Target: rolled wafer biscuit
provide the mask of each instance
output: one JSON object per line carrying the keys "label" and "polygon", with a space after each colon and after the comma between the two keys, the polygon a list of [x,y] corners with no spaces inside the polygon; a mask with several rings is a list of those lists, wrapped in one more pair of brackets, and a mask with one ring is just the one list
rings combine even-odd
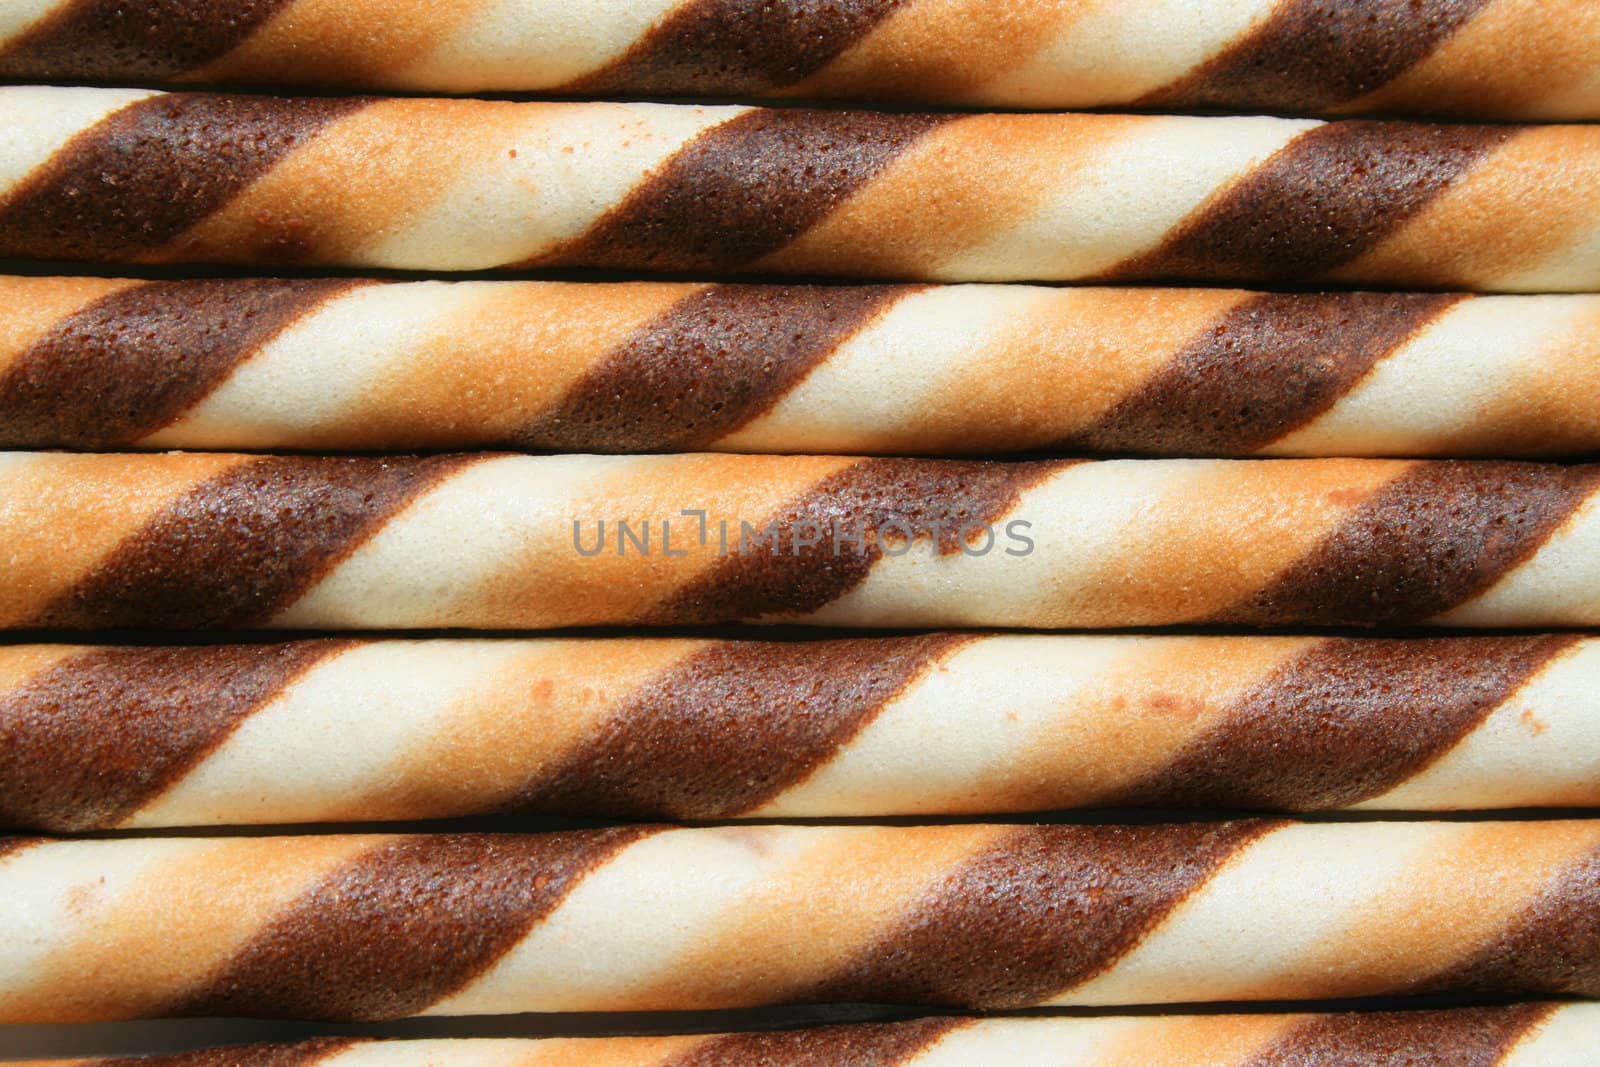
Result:
{"label": "rolled wafer biscuit", "polygon": [[6,646],[0,659],[0,827],[61,832],[130,827],[396,820],[507,813],[674,820],[994,813],[1108,805],[1277,810],[1366,809],[1406,810],[1600,805],[1600,641],[1563,636],[1364,640],[1294,637],[1061,637],[934,634],[900,638],[780,642],[669,639],[449,641],[336,640],[188,647]]}
{"label": "rolled wafer biscuit", "polygon": [[[808,1029],[684,1036],[384,1041],[329,1037],[295,1044],[214,1048],[132,1061],[144,1067],[431,1067],[443,1063],[485,1067],[778,1067],[984,1067],[1002,1062],[1022,1067],[1150,1067],[1348,1067],[1352,1064],[1421,1067],[1581,1067],[1588,1064],[1600,1023],[1600,1005],[1531,1003],[1500,1007],[1354,1013],[998,1019],[932,1018],[877,1024],[821,1026]],[[33,1061],[31,1067],[110,1067],[112,1060]]]}
{"label": "rolled wafer biscuit", "polygon": [[1131,107],[1321,113],[1364,111],[1546,119],[1600,117],[1600,19],[1584,0],[1354,0],[1228,0],[1066,4],[1037,0],[998,5],[977,0],[643,0],[575,5],[557,0],[499,0],[491,3],[355,0],[13,0],[0,15],[0,77],[30,80],[303,84],[453,92],[527,90],[584,95],[833,97],[1036,108]]}
{"label": "rolled wafer biscuit", "polygon": [[1600,451],[1600,296],[1474,296],[1392,293],[1252,293],[1228,290],[950,286],[815,286],[640,283],[282,281],[254,279],[148,282],[98,278],[0,278],[0,446],[390,450],[493,447],[580,452],[713,451],[916,454],[1006,452],[1034,449],[1200,455],[1560,455]]}
{"label": "rolled wafer biscuit", "polygon": [[1139,826],[1036,826],[619,828],[534,835],[332,836],[91,840],[12,839],[0,863],[0,1022],[60,1022],[193,1015],[363,1019],[534,1011],[710,1009],[783,1003],[875,1002],[999,1009],[1051,1004],[1107,1005],[1444,993],[1539,996],[1600,994],[1600,821],[1299,824],[1250,821]]}
{"label": "rolled wafer biscuit", "polygon": [[1414,622],[1458,626],[1546,627],[1600,625],[1600,467],[1480,461],[1320,460],[1153,460],[1000,462],[810,456],[515,456],[475,454],[374,458],[208,454],[110,455],[0,453],[0,628],[524,628],[788,621],[847,626],[1092,628],[1196,623],[1342,625]]}
{"label": "rolled wafer biscuit", "polygon": [[325,264],[455,271],[511,267],[589,267],[660,271],[795,273],[958,281],[1219,279],[1503,290],[1583,291],[1600,288],[1600,126],[1455,126],[1389,122],[1111,115],[924,114],[632,104],[342,98],[299,99],[20,86],[0,90],[0,256],[153,263]]}

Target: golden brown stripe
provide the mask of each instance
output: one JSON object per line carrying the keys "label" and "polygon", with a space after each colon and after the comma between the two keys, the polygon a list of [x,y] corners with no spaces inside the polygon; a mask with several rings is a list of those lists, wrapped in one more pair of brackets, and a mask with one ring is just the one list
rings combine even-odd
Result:
{"label": "golden brown stripe", "polygon": [[1183,748],[1171,762],[1107,802],[1113,804],[1304,811],[1350,806],[1388,791],[1446,754],[1519,688],[1577,640],[1571,636],[1423,639],[1402,641],[1328,640],[1308,649],[1221,713],[1215,725]]}
{"label": "golden brown stripe", "polygon": [[240,279],[228,281],[196,280],[142,284],[115,291],[67,318],[18,357],[0,377],[0,446],[101,448],[130,444],[176,419],[228,377],[232,370],[308,310],[362,283],[337,280]]}
{"label": "golden brown stripe", "polygon": [[0,769],[0,825],[66,832],[113,825],[161,793],[222,742],[245,719],[317,663],[346,647],[346,642],[332,640],[276,644],[157,648],[105,648],[73,656],[0,699],[0,749],[8,754]]}
{"label": "golden brown stripe", "polygon": [[1134,827],[1031,826],[1019,829],[943,881],[907,918],[810,995],[807,999],[930,1004],[997,1010],[1034,1006],[1106,970],[1238,851],[1282,824],[1268,821]]}
{"label": "golden brown stripe", "polygon": [[1600,851],[1592,852],[1570,866],[1514,919],[1501,934],[1478,948],[1475,954],[1416,984],[1414,992],[1447,991],[1600,996]]}
{"label": "golden brown stripe", "polygon": [[[976,525],[990,525],[1009,511],[1024,490],[1076,461],[996,462],[943,461],[936,463],[895,458],[861,460],[822,480],[770,521],[776,536],[763,541],[758,530],[745,542],[742,529],[729,531],[730,554],[669,597],[655,612],[659,619],[679,623],[704,623],[746,620],[770,614],[805,614],[819,609],[863,582],[887,544],[899,551],[896,540],[908,531],[944,556],[963,550],[962,531]],[[905,551],[919,550],[914,542]]]}
{"label": "golden brown stripe", "polygon": [[1388,122],[1344,121],[1324,124],[1301,135],[1223,191],[1184,222],[1158,248],[1112,269],[1107,277],[1146,280],[1168,278],[1219,280],[1304,280],[1326,274],[1375,247],[1468,171],[1478,160],[1516,135],[1517,127],[1432,125]]}
{"label": "golden brown stripe", "polygon": [[872,721],[885,705],[942,657],[969,639],[963,635],[931,634],[889,641],[853,640],[760,644],[725,642],[711,645],[651,679],[601,726],[600,731],[524,790],[509,810],[591,817],[690,819],[728,818],[747,813],[809,776]]}
{"label": "golden brown stripe", "polygon": [[198,485],[120,543],[98,566],[41,614],[38,625],[63,628],[144,627],[181,629],[248,625],[268,620],[316,583],[406,505],[449,474],[477,460],[475,455],[391,458],[381,460],[332,457],[268,457],[239,464]]}
{"label": "golden brown stripe", "polygon": [[310,1067],[329,1059],[359,1043],[358,1039],[339,1037],[321,1037],[291,1044],[260,1044],[202,1049],[165,1055],[128,1057],[94,1060],[94,1067]]}
{"label": "golden brown stripe", "polygon": [[1360,505],[1311,551],[1265,587],[1218,614],[1213,621],[1264,624],[1367,625],[1426,621],[1486,590],[1539,549],[1595,488],[1600,466],[1564,467],[1526,463],[1442,461],[1416,464]]}
{"label": "golden brown stripe", "polygon": [[231,51],[293,0],[136,0],[71,0],[0,50],[0,78],[39,81],[161,81],[188,72]]}
{"label": "golden brown stripe", "polygon": [[852,286],[846,287],[721,285],[709,287],[677,303],[641,329],[571,387],[559,404],[518,435],[521,447],[602,452],[628,452],[701,449],[761,415],[847,339],[914,287],[904,286]]}
{"label": "golden brown stripe", "polygon": [[581,236],[531,264],[676,271],[727,270],[738,268],[790,244],[883,170],[927,132],[951,120],[940,115],[787,109],[747,111],[698,135]]}
{"label": "golden brown stripe", "polygon": [[1483,8],[1487,0],[1282,0],[1257,28],[1194,71],[1137,101],[1135,106],[1158,108],[1205,108],[1218,110],[1317,113],[1375,91],[1428,57]]}
{"label": "golden brown stripe", "polygon": [[899,1067],[952,1031],[970,1025],[972,1021],[958,1018],[934,1018],[865,1026],[832,1026],[798,1030],[728,1034],[715,1037],[667,1060],[660,1067]]}
{"label": "golden brown stripe", "polygon": [[1060,446],[1074,450],[1109,452],[1151,452],[1174,455],[1239,455],[1261,448],[1320,416],[1380,362],[1462,297],[1450,295],[1351,293],[1260,294],[1235,307],[1188,344],[1153,378]]}
{"label": "golden brown stripe", "polygon": [[797,82],[827,65],[901,5],[901,0],[733,0],[689,0],[670,12],[622,55],[604,67],[561,88],[564,92],[661,96],[745,96]]}
{"label": "golden brown stripe", "polygon": [[643,826],[607,830],[522,836],[486,834],[413,836],[385,843],[321,880],[233,956],[218,973],[172,1008],[170,1014],[361,1020],[394,1019],[417,1013],[464,987],[508,951],[588,874],[623,847],[655,831]]}
{"label": "golden brown stripe", "polygon": [[1493,1067],[1525,1035],[1555,1009],[1551,1004],[1523,1004],[1507,1006],[1428,1011],[1344,1013],[1306,1020],[1244,1062],[1243,1067],[1341,1067],[1358,1063],[1364,1067]]}
{"label": "golden brown stripe", "polygon": [[170,243],[238,196],[245,188],[335,120],[366,106],[364,98],[287,98],[179,93],[148,98],[128,105],[76,136],[0,202],[0,256],[89,260],[140,259]]}

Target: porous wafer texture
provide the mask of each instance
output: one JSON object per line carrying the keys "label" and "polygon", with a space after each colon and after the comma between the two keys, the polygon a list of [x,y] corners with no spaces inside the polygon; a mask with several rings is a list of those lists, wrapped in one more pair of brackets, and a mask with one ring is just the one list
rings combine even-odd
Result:
{"label": "porous wafer texture", "polygon": [[1106,805],[1305,811],[1343,808],[1397,810],[1600,806],[1600,642],[1563,635],[1386,640],[1297,637],[1044,637],[940,634],[896,638],[771,642],[687,639],[329,640],[178,647],[12,645],[0,651],[0,827],[61,832],[136,827],[375,821],[506,814],[673,820],[988,814]]}
{"label": "porous wafer texture", "polygon": [[1593,59],[1600,48],[1600,16],[1583,0],[1240,0],[1060,3],[1038,0],[993,4],[975,0],[609,0],[576,5],[556,0],[12,0],[0,15],[0,77],[32,81],[262,83],[455,92],[529,90],[590,96],[761,96],[898,100],[1049,109],[1118,106],[1172,110],[1220,109],[1278,113],[1383,112],[1539,119],[1600,117],[1600,84]]}
{"label": "porous wafer texture", "polygon": [[1600,128],[1140,115],[929,114],[653,104],[349,98],[286,98],[14,85],[0,90],[0,256],[109,262],[338,265],[454,271],[517,267],[588,267],[667,272],[801,274],[940,281],[1209,280],[1529,291],[1600,289]]}
{"label": "porous wafer texture", "polygon": [[969,454],[1040,449],[1180,455],[1569,455],[1600,452],[1600,296],[1499,296],[1346,292],[1267,294],[1233,290],[890,285],[844,286],[669,283],[413,282],[241,279],[144,282],[95,278],[0,277],[0,444],[9,447],[382,450],[481,448],[617,453],[698,450],[792,453]]}
{"label": "porous wafer texture", "polygon": [[15,839],[1,858],[0,1021],[53,1022],[192,1015],[360,1019],[546,1011],[706,1009],[802,1002],[869,1002],[1002,1009],[1039,1005],[1317,999],[1389,994],[1594,995],[1600,992],[1600,825],[1591,821],[1303,824],[1248,821],[1139,826],[987,825],[671,829],[639,826],[535,835],[334,836],[86,840]]}
{"label": "porous wafer texture", "polygon": [[588,1038],[385,1041],[327,1038],[294,1044],[205,1049],[162,1057],[34,1062],[31,1067],[363,1067],[431,1067],[444,1063],[484,1067],[799,1067],[973,1067],[1000,1062],[1026,1067],[1132,1067],[1151,1064],[1167,1067],[1342,1067],[1355,1063],[1393,1067],[1578,1067],[1588,1062],[1600,1008],[1578,1004],[1534,1003],[1501,1007],[1362,1013],[1010,1019],[930,1018],[894,1023],[829,1026],[800,1030],[685,1036]]}
{"label": "porous wafer texture", "polygon": [[1493,461],[1255,460],[988,461],[757,455],[328,457],[220,454],[99,455],[12,452],[0,455],[0,541],[10,555],[0,578],[0,628],[528,628],[788,621],[847,626],[1096,628],[1211,623],[1269,626],[1402,623],[1537,628],[1600,624],[1600,514],[1596,468]]}

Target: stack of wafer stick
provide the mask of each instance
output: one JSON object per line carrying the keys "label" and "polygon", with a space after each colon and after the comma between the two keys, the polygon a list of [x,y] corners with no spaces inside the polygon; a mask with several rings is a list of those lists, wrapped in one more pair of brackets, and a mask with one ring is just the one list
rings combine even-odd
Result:
{"label": "stack of wafer stick", "polygon": [[[205,1048],[136,1062],[177,1065],[593,1064],[644,1067],[1590,1064],[1599,1039],[1600,890],[1600,524],[1600,312],[1600,17],[1592,4],[1509,0],[1208,0],[1204,3],[744,0],[16,0],[0,10],[0,554],[0,894],[0,1058],[15,1027],[207,1016],[375,1024],[296,1043]],[[513,1037],[382,1040],[395,1019],[570,1012]],[[844,1006],[854,1022],[797,1027],[791,1005]]]}

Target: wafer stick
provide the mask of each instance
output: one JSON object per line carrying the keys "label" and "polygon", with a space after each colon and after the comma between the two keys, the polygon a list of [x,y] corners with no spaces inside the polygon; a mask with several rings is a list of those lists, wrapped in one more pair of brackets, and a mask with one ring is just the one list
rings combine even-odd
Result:
{"label": "wafer stick", "polygon": [[1540,119],[1600,117],[1594,58],[1600,50],[1600,17],[1583,0],[1349,0],[1332,6],[1307,0],[1063,4],[1038,0],[997,5],[979,0],[778,0],[643,0],[575,5],[556,0],[478,3],[372,0],[137,0],[110,5],[94,0],[25,0],[0,11],[0,77],[30,80],[297,84],[454,92],[529,90],[593,96],[719,95],[901,100],[1010,107],[1074,108],[1115,106],[1318,113],[1365,111]]}
{"label": "wafer stick", "polygon": [[593,267],[656,271],[798,273],[947,281],[1173,279],[1355,284],[1520,291],[1600,289],[1600,129],[1165,116],[921,114],[633,104],[346,98],[301,99],[18,86],[0,90],[0,256],[121,262],[345,265],[454,271],[517,267]]}
{"label": "wafer stick", "polygon": [[[1502,1007],[1362,1013],[1012,1019],[930,1018],[896,1023],[824,1026],[800,1030],[685,1036],[585,1038],[375,1041],[329,1037],[295,1044],[206,1049],[133,1061],[146,1067],[425,1067],[446,1063],[488,1067],[683,1067],[816,1067],[819,1063],[860,1067],[984,1067],[1001,1060],[1019,1067],[1145,1067],[1153,1063],[1178,1067],[1346,1067],[1353,1063],[1403,1063],[1415,1067],[1579,1067],[1588,1063],[1600,1018],[1600,1006],[1574,1004],[1535,1003]],[[107,1060],[34,1061],[31,1067],[109,1067]]]}
{"label": "wafer stick", "polygon": [[664,639],[455,641],[329,640],[191,647],[6,646],[0,660],[0,827],[55,831],[187,825],[398,820],[493,814],[670,819],[986,814],[1103,805],[1280,810],[1506,808],[1520,806],[1600,806],[1600,641],[1563,636],[1374,640],[1244,637],[1047,637],[935,634],[902,638],[779,642]]}
{"label": "wafer stick", "polygon": [[0,628],[543,628],[600,625],[682,625],[754,620],[857,626],[1093,628],[1209,623],[1282,626],[1424,623],[1458,626],[1544,627],[1600,624],[1600,468],[1481,461],[1283,460],[966,461],[694,454],[666,456],[270,457],[222,454],[96,455],[9,453],[0,456]]}
{"label": "wafer stick", "polygon": [[1051,448],[1088,452],[1206,455],[1559,455],[1600,451],[1600,296],[1487,297],[1388,293],[1265,294],[1223,290],[1069,289],[1008,286],[830,286],[221,280],[166,282],[0,277],[0,445],[15,447],[389,450],[490,447],[587,452],[683,451],[958,454]]}
{"label": "wafer stick", "polygon": [[538,835],[359,836],[81,841],[12,839],[0,865],[7,920],[0,928],[0,1021],[56,1022],[178,1015],[377,1019],[423,1014],[722,1008],[796,1002],[883,1002],[995,1009],[1042,1005],[1305,999],[1434,992],[1527,995],[1600,994],[1600,822],[1294,824],[1250,821],[1146,826],[753,827],[697,829],[635,827]]}

